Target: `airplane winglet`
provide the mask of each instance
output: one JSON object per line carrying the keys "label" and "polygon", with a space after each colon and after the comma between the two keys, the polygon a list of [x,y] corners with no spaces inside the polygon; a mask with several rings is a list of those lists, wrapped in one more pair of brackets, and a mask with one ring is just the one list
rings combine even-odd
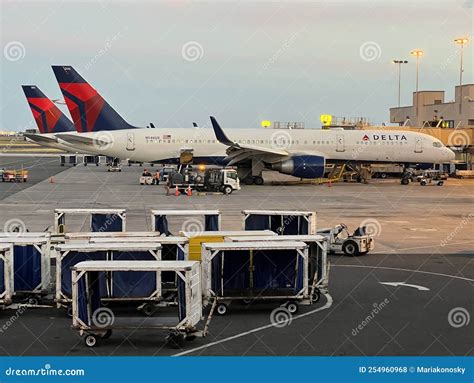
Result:
{"label": "airplane winglet", "polygon": [[224,132],[217,121],[213,116],[210,116],[211,121],[214,131],[216,137],[219,142],[228,146],[236,146],[236,144],[229,139]]}

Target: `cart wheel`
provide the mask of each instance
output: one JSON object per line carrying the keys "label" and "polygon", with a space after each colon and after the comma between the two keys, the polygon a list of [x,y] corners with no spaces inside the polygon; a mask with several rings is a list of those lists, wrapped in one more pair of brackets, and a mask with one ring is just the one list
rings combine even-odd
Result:
{"label": "cart wheel", "polygon": [[111,337],[112,333],[112,330],[110,329],[108,329],[102,336],[101,338],[103,339],[107,339]]}
{"label": "cart wheel", "polygon": [[443,186],[444,182],[443,181],[439,181],[437,184],[437,186]]}
{"label": "cart wheel", "polygon": [[91,348],[97,346],[98,344],[98,338],[94,335],[90,334],[85,336],[84,342],[86,346]]}
{"label": "cart wheel", "polygon": [[167,338],[167,344],[174,348],[182,348],[185,344],[185,338],[183,334],[179,333],[170,333]]}
{"label": "cart wheel", "polygon": [[313,303],[317,303],[320,300],[321,294],[319,290],[320,289],[316,289],[313,291],[312,298]]}
{"label": "cart wheel", "polygon": [[356,242],[352,240],[348,240],[343,244],[342,249],[344,253],[345,254],[351,256],[355,256],[359,255],[359,251],[358,246]]}
{"label": "cart wheel", "polygon": [[217,305],[217,313],[222,316],[226,315],[228,310],[227,304],[221,303]]}
{"label": "cart wheel", "polygon": [[409,184],[409,180],[405,178],[404,177],[401,181],[402,186],[403,185],[407,185]]}
{"label": "cart wheel", "polygon": [[420,183],[421,186],[426,186],[426,181],[422,180]]}
{"label": "cart wheel", "polygon": [[294,314],[298,312],[299,306],[297,302],[291,301],[286,304],[286,307],[288,311],[290,314]]}
{"label": "cart wheel", "polygon": [[224,186],[223,191],[223,192],[225,195],[229,195],[231,194],[233,190],[231,186],[227,185],[228,186]]}
{"label": "cart wheel", "polygon": [[143,314],[147,316],[152,316],[154,313],[156,309],[154,305],[150,303],[146,303],[142,309]]}
{"label": "cart wheel", "polygon": [[66,310],[67,315],[71,317],[72,317],[72,306],[68,306],[68,308]]}

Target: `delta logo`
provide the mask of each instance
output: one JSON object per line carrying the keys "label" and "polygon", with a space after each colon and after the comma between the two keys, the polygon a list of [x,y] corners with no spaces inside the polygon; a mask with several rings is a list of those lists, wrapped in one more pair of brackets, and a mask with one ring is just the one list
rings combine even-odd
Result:
{"label": "delta logo", "polygon": [[[373,134],[371,138],[375,141],[407,141],[407,137],[403,134]],[[370,138],[367,134],[363,136],[362,141],[368,141],[371,139]]]}

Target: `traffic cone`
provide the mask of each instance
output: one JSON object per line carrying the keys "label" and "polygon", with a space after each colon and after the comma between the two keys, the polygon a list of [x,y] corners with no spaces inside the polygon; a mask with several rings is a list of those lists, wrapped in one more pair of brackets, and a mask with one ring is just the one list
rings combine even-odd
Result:
{"label": "traffic cone", "polygon": [[188,187],[186,191],[187,196],[192,196],[192,191],[190,187],[190,185],[188,185]]}
{"label": "traffic cone", "polygon": [[180,195],[179,190],[177,185],[176,184],[175,191],[175,196],[179,196]]}

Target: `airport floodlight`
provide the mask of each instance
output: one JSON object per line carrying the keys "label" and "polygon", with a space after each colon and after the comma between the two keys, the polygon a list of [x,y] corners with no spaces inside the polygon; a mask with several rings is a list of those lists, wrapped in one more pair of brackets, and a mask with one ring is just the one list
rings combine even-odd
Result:
{"label": "airport floodlight", "polygon": [[261,125],[263,128],[267,128],[271,126],[271,121],[266,120],[262,120],[264,121],[261,121]]}
{"label": "airport floodlight", "polygon": [[457,44],[460,45],[461,49],[460,60],[460,67],[459,84],[460,88],[459,93],[460,91],[459,104],[459,114],[462,114],[462,99],[463,101],[462,92],[462,85],[463,65],[463,56],[464,46],[468,43],[469,39],[466,37],[460,37],[462,38],[457,38],[453,41]]}
{"label": "airport floodlight", "polygon": [[417,120],[416,123],[418,123],[419,97],[418,93],[419,85],[419,58],[425,53],[421,50],[417,49],[411,51],[410,54],[416,57],[416,112],[415,112]]}
{"label": "airport floodlight", "polygon": [[401,64],[406,64],[409,62],[406,60],[395,59],[391,62],[398,65],[398,107],[400,107],[401,103]]}

